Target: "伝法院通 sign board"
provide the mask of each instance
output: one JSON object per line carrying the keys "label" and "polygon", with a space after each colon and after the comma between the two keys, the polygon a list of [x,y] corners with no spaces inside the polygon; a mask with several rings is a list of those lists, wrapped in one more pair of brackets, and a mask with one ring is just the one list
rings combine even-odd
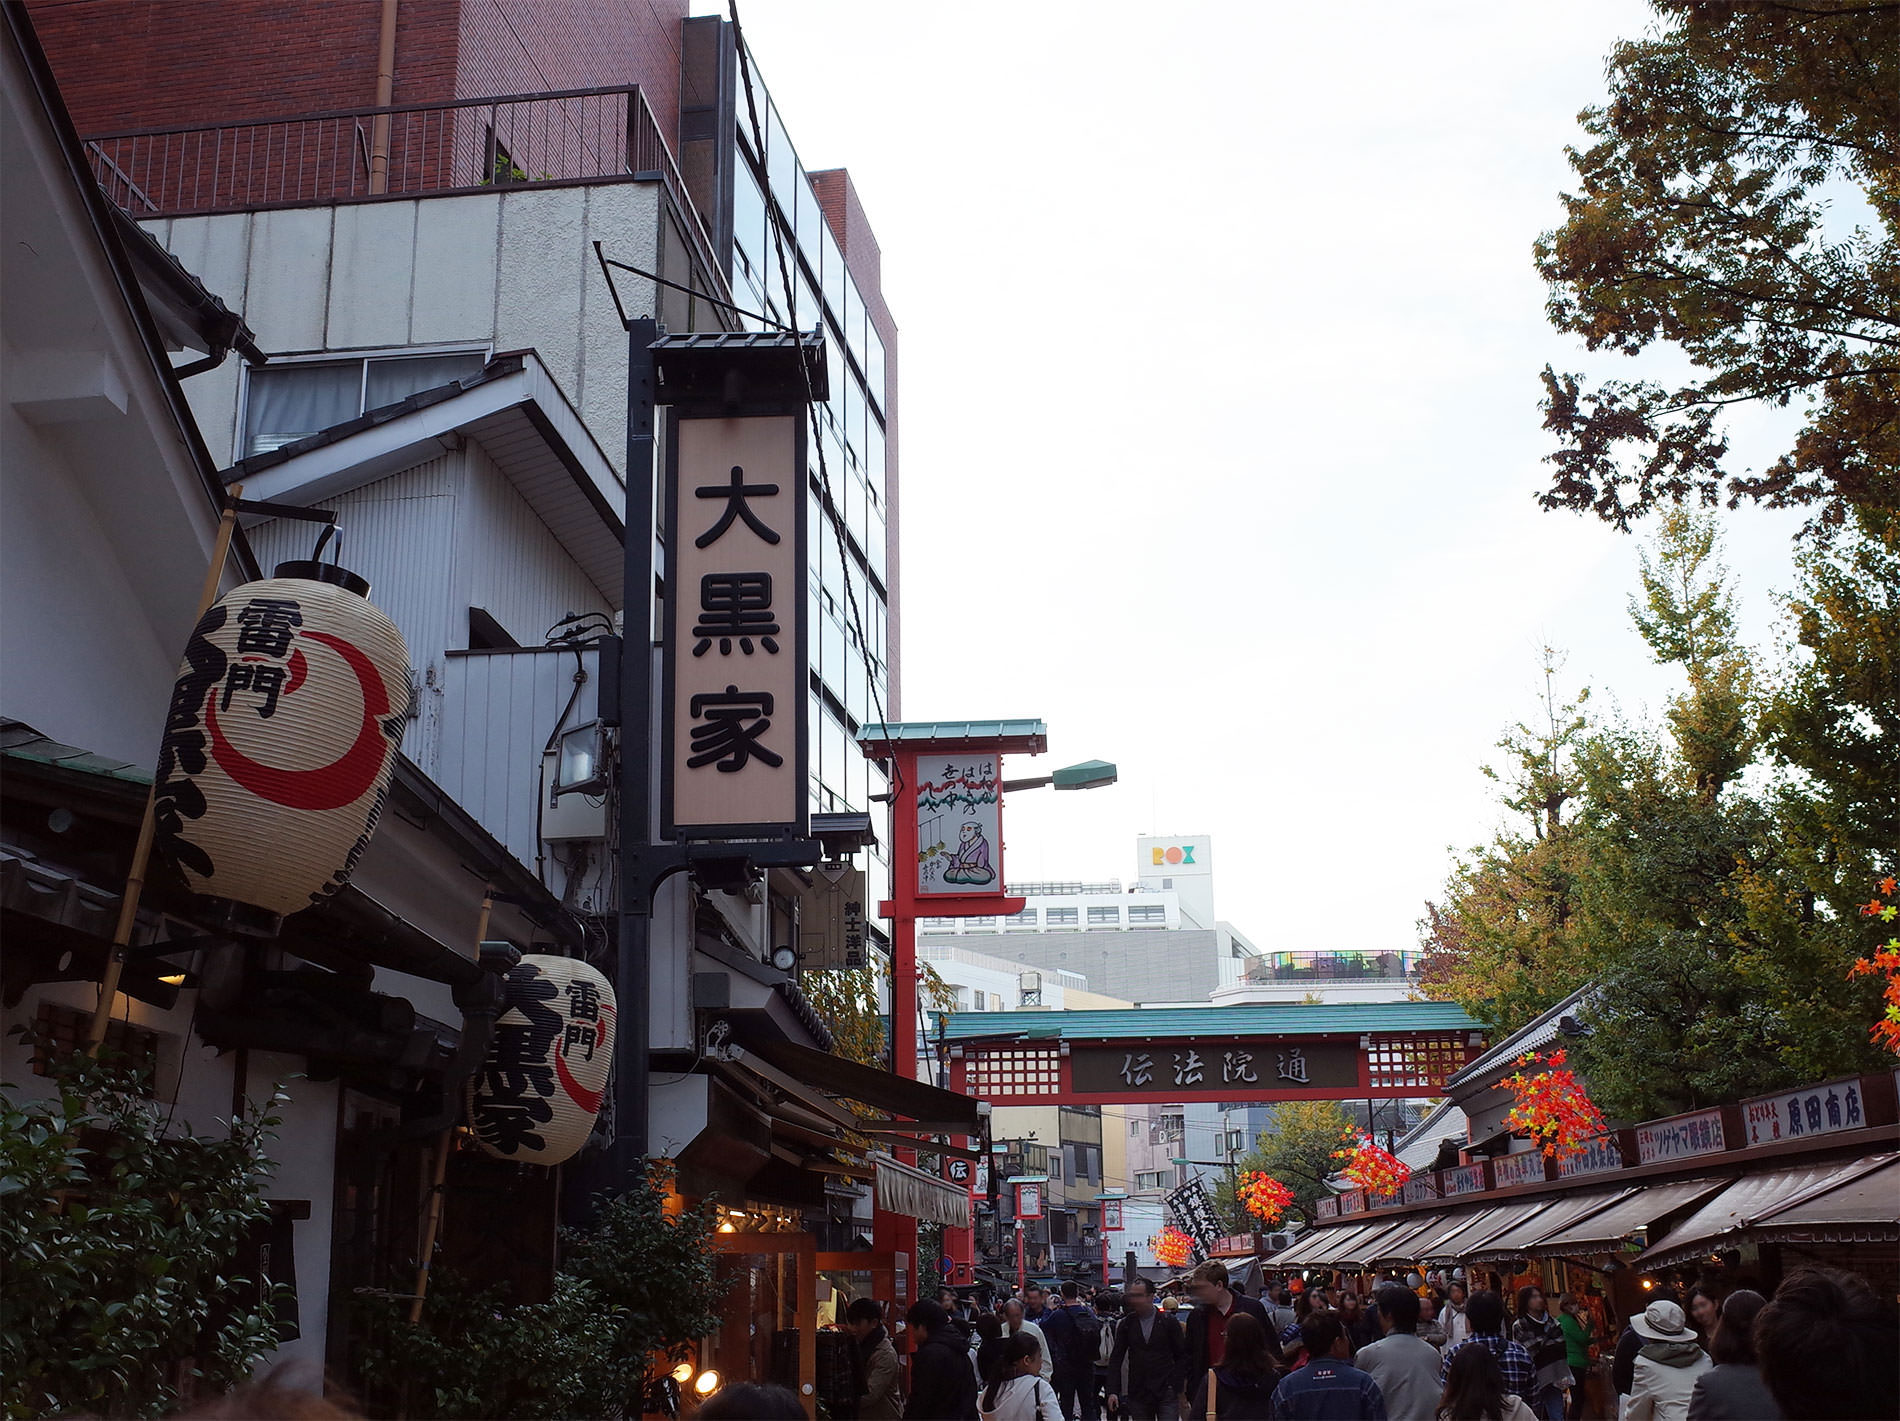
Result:
{"label": "\u4f1d\u6cd5\u9662\u901a sign board", "polygon": [[1239,1044],[1229,1047],[1145,1044],[1139,1047],[1078,1047],[1071,1054],[1071,1082],[1075,1092],[1157,1094],[1186,1089],[1297,1090],[1356,1086],[1360,1079],[1360,1051],[1349,1043]]}

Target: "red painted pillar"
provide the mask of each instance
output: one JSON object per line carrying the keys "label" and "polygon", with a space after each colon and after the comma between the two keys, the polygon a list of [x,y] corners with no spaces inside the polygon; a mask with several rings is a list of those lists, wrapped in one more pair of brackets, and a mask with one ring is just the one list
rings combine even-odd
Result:
{"label": "red painted pillar", "polygon": [[[970,1200],[971,1226],[963,1228],[946,1228],[943,1235],[944,1255],[952,1260],[954,1267],[947,1280],[955,1284],[974,1284],[974,1230],[976,1201],[975,1186],[978,1176],[978,1168],[973,1164],[970,1175],[971,1187]],[[949,1088],[958,1093],[965,1093],[968,1072],[961,1057],[951,1060]],[[972,1137],[962,1137],[966,1147],[980,1147],[980,1140]]]}

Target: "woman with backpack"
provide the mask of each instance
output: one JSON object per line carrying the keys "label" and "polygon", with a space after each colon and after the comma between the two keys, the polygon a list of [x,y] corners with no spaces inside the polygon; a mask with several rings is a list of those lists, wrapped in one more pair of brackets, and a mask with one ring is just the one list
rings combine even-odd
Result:
{"label": "woman with backpack", "polygon": [[1237,1312],[1227,1320],[1223,1360],[1197,1380],[1185,1417],[1192,1421],[1263,1421],[1272,1416],[1271,1402],[1279,1376],[1266,1330],[1253,1315]]}

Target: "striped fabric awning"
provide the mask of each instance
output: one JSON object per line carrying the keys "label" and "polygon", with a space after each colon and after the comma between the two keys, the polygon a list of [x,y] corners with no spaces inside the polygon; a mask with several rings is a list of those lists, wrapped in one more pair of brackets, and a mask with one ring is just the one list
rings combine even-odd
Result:
{"label": "striped fabric awning", "polygon": [[952,1227],[970,1227],[972,1220],[970,1196],[966,1187],[955,1185],[880,1154],[875,1156],[875,1197],[878,1208],[926,1222],[933,1222]]}

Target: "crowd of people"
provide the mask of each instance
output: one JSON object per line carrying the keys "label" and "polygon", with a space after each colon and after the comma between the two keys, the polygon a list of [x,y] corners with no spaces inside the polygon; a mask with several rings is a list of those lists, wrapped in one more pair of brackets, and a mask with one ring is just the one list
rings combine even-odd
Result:
{"label": "crowd of people", "polygon": [[[993,1304],[949,1289],[911,1305],[894,1340],[875,1301],[859,1298],[848,1308],[859,1421],[1123,1421],[1348,1421],[1777,1421],[1900,1416],[1900,1328],[1893,1305],[1856,1275],[1819,1268],[1791,1273],[1771,1298],[1749,1289],[1693,1288],[1686,1299],[1661,1286],[1615,1339],[1601,1335],[1601,1301],[1521,1285],[1512,1297],[1444,1275],[1383,1281],[1369,1294],[1288,1278],[1249,1298],[1217,1260],[1195,1268],[1180,1296],[1158,1297],[1155,1284],[1137,1276],[1122,1290],[1091,1294],[1072,1281],[1051,1292],[1035,1286]],[[1589,1407],[1584,1381],[1598,1355],[1609,1358],[1609,1416]],[[908,1396],[899,1382],[898,1350],[910,1353]],[[720,1411],[715,1397],[701,1416],[753,1414]]]}

